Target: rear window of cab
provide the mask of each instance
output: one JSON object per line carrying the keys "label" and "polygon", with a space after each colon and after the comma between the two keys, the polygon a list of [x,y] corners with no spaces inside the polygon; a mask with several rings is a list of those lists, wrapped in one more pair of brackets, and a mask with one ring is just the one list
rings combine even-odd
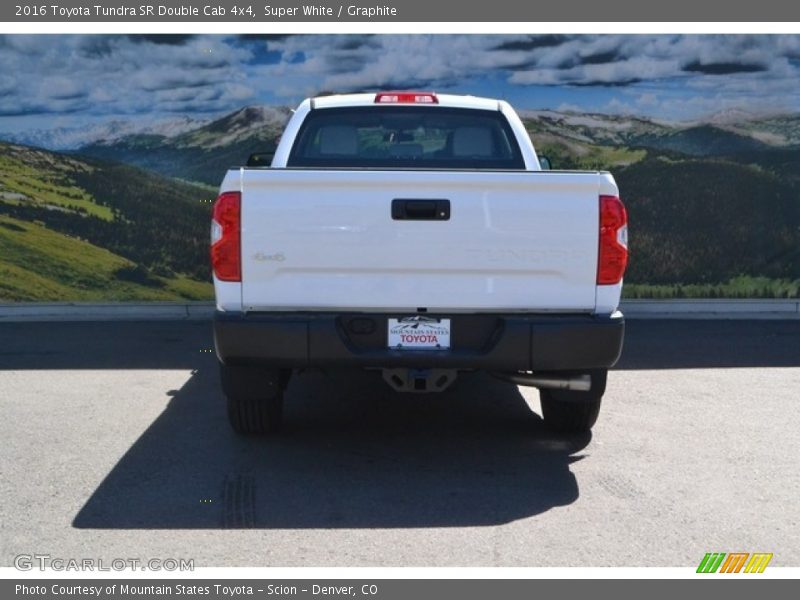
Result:
{"label": "rear window of cab", "polygon": [[524,169],[524,161],[515,137],[504,115],[498,111],[452,108],[437,106],[399,106],[393,105],[314,109],[309,112],[298,133],[287,163],[288,167],[461,169]]}

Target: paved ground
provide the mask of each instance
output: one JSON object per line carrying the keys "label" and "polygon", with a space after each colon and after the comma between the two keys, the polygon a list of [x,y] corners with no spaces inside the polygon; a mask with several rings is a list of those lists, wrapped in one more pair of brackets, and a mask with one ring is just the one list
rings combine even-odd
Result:
{"label": "paved ground", "polygon": [[707,551],[774,551],[773,565],[800,566],[800,417],[800,322],[630,321],[623,361],[610,377],[605,405],[593,435],[564,440],[548,435],[541,426],[537,393],[478,375],[464,376],[454,390],[439,396],[401,396],[390,391],[374,373],[306,374],[293,381],[288,392],[286,432],[274,439],[240,439],[228,429],[220,396],[207,323],[0,323],[0,566],[10,566],[17,553],[46,553],[60,557],[194,557],[197,566],[434,566],[438,565],[523,566],[695,566]]}

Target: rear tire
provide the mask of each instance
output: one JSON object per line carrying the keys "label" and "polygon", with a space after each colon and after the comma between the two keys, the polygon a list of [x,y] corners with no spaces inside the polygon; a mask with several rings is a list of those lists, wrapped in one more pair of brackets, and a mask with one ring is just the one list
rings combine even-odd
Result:
{"label": "rear tire", "polygon": [[288,380],[288,373],[284,370],[250,366],[236,366],[220,364],[220,373],[223,392],[226,398],[228,419],[234,431],[240,434],[264,434],[277,432],[281,426],[283,407],[283,390]]}
{"label": "rear tire", "polygon": [[590,431],[597,420],[599,414],[602,398],[605,391],[607,376],[607,369],[594,370],[589,373],[592,380],[591,389],[587,391],[540,389],[540,398],[545,426],[550,430],[562,433],[584,433]]}

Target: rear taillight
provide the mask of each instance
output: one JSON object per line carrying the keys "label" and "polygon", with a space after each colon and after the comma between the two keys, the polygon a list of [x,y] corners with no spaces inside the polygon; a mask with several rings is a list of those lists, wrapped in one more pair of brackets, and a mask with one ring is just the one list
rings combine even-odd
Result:
{"label": "rear taillight", "polygon": [[620,282],[624,274],[628,260],[627,225],[627,215],[625,207],[619,198],[615,196],[600,196],[599,245],[597,280],[597,285],[612,285]]}
{"label": "rear taillight", "polygon": [[218,280],[236,282],[241,281],[240,217],[241,192],[226,192],[219,195],[213,206],[211,237],[211,261],[214,274]]}
{"label": "rear taillight", "polygon": [[429,92],[380,92],[376,94],[374,102],[377,104],[438,104],[438,99],[435,93]]}

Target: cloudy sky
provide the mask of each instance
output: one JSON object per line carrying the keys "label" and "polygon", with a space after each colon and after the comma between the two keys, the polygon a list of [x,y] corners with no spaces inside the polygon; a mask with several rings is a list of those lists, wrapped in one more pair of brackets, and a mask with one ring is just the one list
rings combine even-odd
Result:
{"label": "cloudy sky", "polygon": [[31,128],[78,127],[111,119],[150,120],[175,116],[209,117],[250,104],[293,104],[316,92],[413,88],[503,97],[519,108],[546,108],[642,115],[667,120],[688,120],[735,108],[758,113],[800,111],[800,35],[693,36],[689,35],[605,35],[401,35],[198,36],[8,35],[0,37],[0,132],[22,131]]}

